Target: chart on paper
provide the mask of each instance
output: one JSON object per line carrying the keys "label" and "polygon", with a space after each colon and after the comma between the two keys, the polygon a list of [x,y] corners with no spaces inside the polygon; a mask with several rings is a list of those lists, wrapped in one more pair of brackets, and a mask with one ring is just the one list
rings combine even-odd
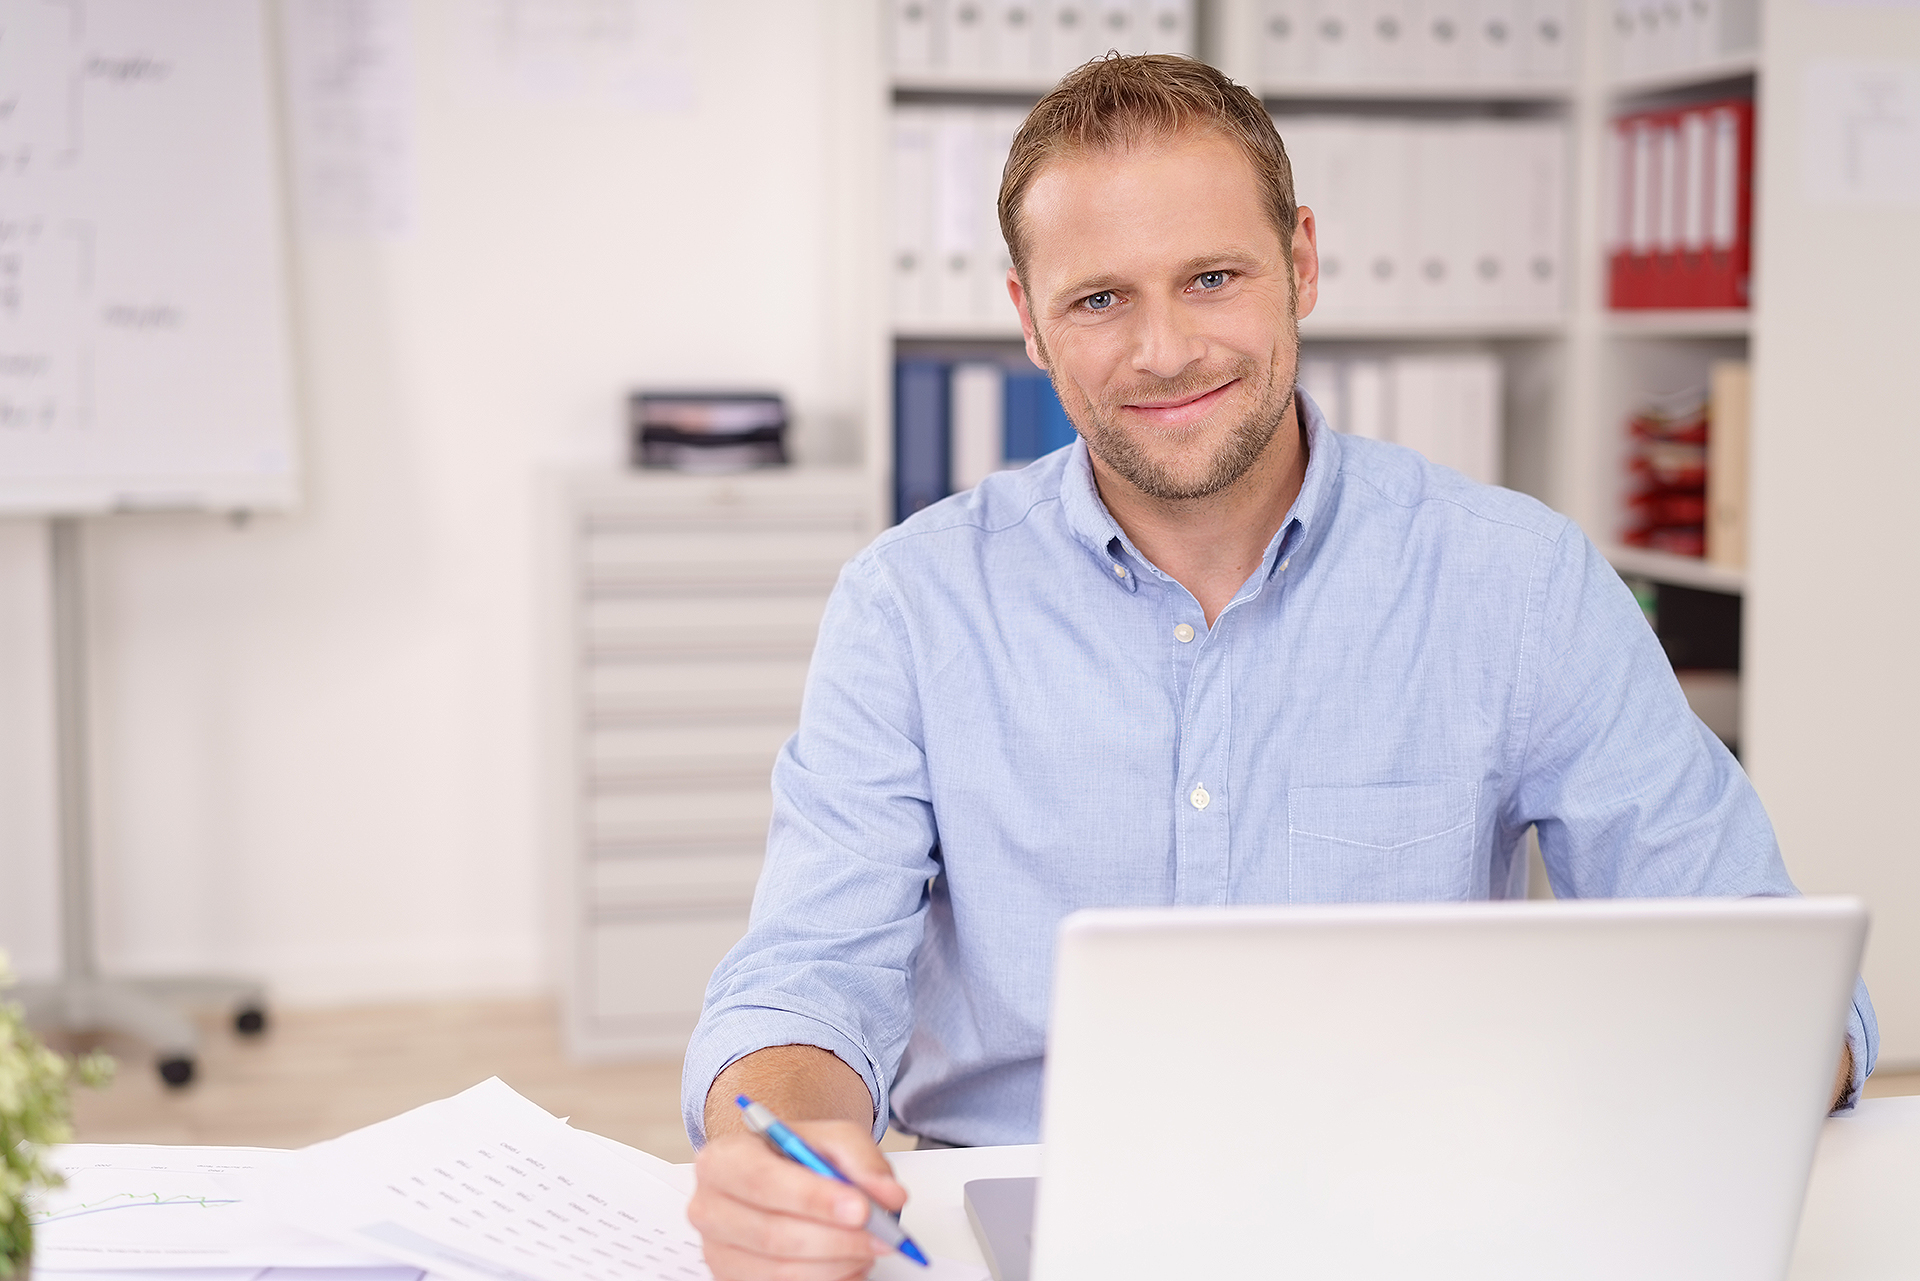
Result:
{"label": "chart on paper", "polygon": [[55,1159],[67,1183],[42,1195],[32,1208],[37,1263],[44,1270],[208,1267],[225,1269],[294,1266],[321,1268],[375,1266],[385,1262],[380,1255],[279,1225],[261,1214],[229,1181],[263,1168],[286,1155],[276,1150],[214,1147],[142,1147],[123,1145],[71,1145],[56,1149]]}
{"label": "chart on paper", "polygon": [[295,497],[294,411],[275,131],[268,71],[265,0],[88,0],[85,4],[0,0],[0,512],[50,514],[133,507],[285,508]]}

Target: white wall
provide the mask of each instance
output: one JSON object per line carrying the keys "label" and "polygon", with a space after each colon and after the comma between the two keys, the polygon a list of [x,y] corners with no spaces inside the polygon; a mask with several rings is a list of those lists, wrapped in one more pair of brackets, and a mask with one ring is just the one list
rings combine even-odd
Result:
{"label": "white wall", "polygon": [[1874,914],[1865,973],[1882,1022],[1884,1065],[1920,1066],[1920,852],[1910,811],[1920,763],[1920,576],[1913,567],[1915,486],[1920,479],[1920,404],[1913,391],[1920,270],[1920,200],[1827,204],[1807,181],[1807,149],[1823,145],[1805,132],[1807,74],[1823,60],[1903,65],[1920,77],[1920,10],[1769,0],[1764,12],[1767,67],[1761,79],[1759,181],[1766,220],[1758,227],[1751,564],[1747,598],[1743,750],[1798,883],[1805,891],[1859,894]]}
{"label": "white wall", "polygon": [[[310,1002],[536,990],[547,983],[543,929],[547,879],[538,840],[536,482],[544,468],[618,460],[624,393],[634,386],[744,384],[782,389],[797,412],[795,452],[811,462],[854,458],[876,383],[873,180],[880,87],[872,6],[833,0],[737,0],[689,5],[695,92],[690,110],[631,109],[589,92],[534,98],[476,71],[474,25],[494,6],[463,0],[413,0],[415,203],[411,231],[385,240],[298,238],[293,269],[307,476],[302,510],[238,527],[208,516],[140,516],[91,526],[100,931],[105,964],[126,973],[219,969],[264,975],[280,1000]],[[57,959],[42,547],[37,527],[0,522],[0,938],[26,977],[50,975]]]}

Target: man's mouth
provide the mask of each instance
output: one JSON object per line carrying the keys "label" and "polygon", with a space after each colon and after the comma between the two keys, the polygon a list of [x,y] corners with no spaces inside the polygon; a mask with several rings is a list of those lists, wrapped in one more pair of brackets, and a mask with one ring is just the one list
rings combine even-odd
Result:
{"label": "man's mouth", "polygon": [[1126,410],[1156,426],[1173,428],[1184,426],[1206,417],[1239,379],[1231,379],[1214,388],[1187,396],[1143,401],[1128,402],[1123,406]]}

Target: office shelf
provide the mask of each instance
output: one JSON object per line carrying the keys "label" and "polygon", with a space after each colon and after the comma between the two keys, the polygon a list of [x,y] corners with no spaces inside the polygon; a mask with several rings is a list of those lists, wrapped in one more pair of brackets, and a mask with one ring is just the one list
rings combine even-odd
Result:
{"label": "office shelf", "polygon": [[1708,563],[1703,559],[1614,544],[1602,547],[1603,554],[1612,566],[1622,574],[1647,578],[1662,583],[1730,594],[1741,594],[1745,590],[1745,571]]}
{"label": "office shelf", "polygon": [[1677,309],[1673,310],[1615,310],[1607,312],[1606,327],[1612,335],[1633,337],[1744,337],[1752,330],[1752,312],[1745,309]]}

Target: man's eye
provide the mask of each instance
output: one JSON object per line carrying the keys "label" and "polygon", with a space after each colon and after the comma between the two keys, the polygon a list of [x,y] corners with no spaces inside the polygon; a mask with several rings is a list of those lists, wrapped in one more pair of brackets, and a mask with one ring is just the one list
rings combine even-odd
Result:
{"label": "man's eye", "polygon": [[1210,290],[1217,289],[1225,285],[1230,277],[1230,273],[1223,270],[1203,273],[1198,276],[1196,282],[1203,290]]}
{"label": "man's eye", "polygon": [[1111,291],[1102,291],[1085,298],[1082,303],[1088,310],[1099,311],[1110,308],[1115,301],[1115,297]]}

